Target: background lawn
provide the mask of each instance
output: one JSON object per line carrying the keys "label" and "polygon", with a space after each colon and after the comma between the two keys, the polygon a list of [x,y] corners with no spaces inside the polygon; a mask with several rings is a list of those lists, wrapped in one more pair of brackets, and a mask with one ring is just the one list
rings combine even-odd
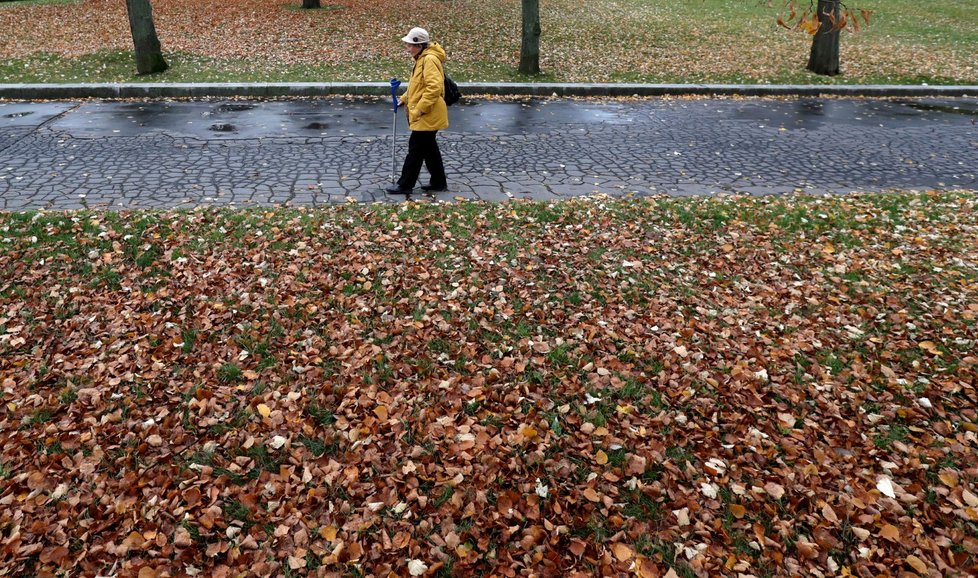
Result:
{"label": "background lawn", "polygon": [[[241,81],[379,81],[404,72],[407,65],[398,39],[411,25],[424,25],[448,48],[452,75],[463,81],[527,81],[517,71],[520,30],[520,2],[484,0],[419,0],[368,2],[325,0],[320,11],[299,10],[300,0],[154,0],[156,23],[171,71],[141,80],[135,76],[124,3],[117,0],[27,0],[0,3],[0,82]],[[842,76],[830,80],[804,71],[811,39],[806,33],[786,31],[776,25],[777,6],[749,0],[597,0],[585,3],[571,0],[545,0],[542,4],[542,80],[577,82],[849,83],[978,84],[978,3],[955,0],[866,0],[851,7],[874,10],[871,25],[856,33],[842,33]]]}

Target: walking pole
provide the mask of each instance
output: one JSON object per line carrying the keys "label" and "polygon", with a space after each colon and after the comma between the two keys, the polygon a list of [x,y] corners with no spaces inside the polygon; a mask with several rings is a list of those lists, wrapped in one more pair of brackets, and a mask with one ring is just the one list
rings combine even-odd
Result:
{"label": "walking pole", "polygon": [[392,149],[392,161],[390,177],[391,183],[394,183],[394,177],[396,166],[396,133],[397,115],[398,103],[397,92],[400,85],[400,81],[393,77],[390,81],[393,108]]}

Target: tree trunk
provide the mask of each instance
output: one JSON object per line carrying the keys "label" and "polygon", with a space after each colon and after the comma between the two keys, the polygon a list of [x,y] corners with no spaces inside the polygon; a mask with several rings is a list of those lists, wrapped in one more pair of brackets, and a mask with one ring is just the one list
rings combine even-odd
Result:
{"label": "tree trunk", "polygon": [[126,4],[134,46],[137,73],[141,75],[163,72],[167,69],[168,65],[162,56],[161,47],[154,25],[150,0],[126,0]]}
{"label": "tree trunk", "polygon": [[817,74],[833,76],[840,74],[840,60],[839,56],[840,44],[840,33],[838,29],[833,30],[834,23],[838,22],[841,15],[841,0],[818,0],[817,12],[820,20],[820,26],[813,40],[807,69]]}
{"label": "tree trunk", "polygon": [[321,4],[320,0],[303,0],[302,5],[302,9],[317,9],[321,8]]}
{"label": "tree trunk", "polygon": [[522,0],[522,42],[520,56],[519,73],[529,75],[535,75],[540,74],[539,57],[540,52],[539,43],[541,32],[539,9],[539,0]]}

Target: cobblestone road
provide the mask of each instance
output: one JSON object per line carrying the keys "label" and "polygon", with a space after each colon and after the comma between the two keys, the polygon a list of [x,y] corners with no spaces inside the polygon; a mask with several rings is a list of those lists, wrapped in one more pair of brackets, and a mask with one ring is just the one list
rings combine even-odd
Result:
{"label": "cobblestone road", "polygon": [[[709,194],[725,192],[776,194],[800,190],[812,193],[837,193],[902,188],[978,189],[978,98],[897,100],[803,98],[799,99],[494,100],[473,100],[451,109],[452,128],[439,135],[450,183],[450,192],[415,198],[504,200],[510,198],[552,199],[594,194]],[[336,98],[286,101],[197,101],[0,103],[0,210],[37,209],[187,207],[204,205],[305,204],[404,200],[381,191],[391,175],[392,112],[385,100]],[[397,162],[403,160],[408,132],[403,117],[398,119]]]}

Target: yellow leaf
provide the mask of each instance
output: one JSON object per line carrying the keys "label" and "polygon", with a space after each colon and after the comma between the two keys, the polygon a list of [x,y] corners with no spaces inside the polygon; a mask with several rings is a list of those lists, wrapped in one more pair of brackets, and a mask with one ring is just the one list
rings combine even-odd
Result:
{"label": "yellow leaf", "polygon": [[931,341],[924,341],[918,344],[918,346],[921,349],[935,356],[941,356],[942,352],[938,349],[935,343]]}
{"label": "yellow leaf", "polygon": [[335,541],[337,536],[338,530],[335,526],[328,526],[320,529],[319,532],[320,537],[330,542]]}
{"label": "yellow leaf", "polygon": [[258,404],[257,409],[260,415],[264,418],[270,417],[271,410],[266,404]]}
{"label": "yellow leaf", "polygon": [[942,483],[951,488],[957,487],[959,480],[958,474],[952,470],[947,470],[945,469],[940,472],[938,477]]}
{"label": "yellow leaf", "polygon": [[600,450],[595,454],[595,461],[600,465],[604,465],[608,463],[609,459],[607,455],[604,451]]}
{"label": "yellow leaf", "polygon": [[521,435],[528,440],[531,440],[536,438],[538,434],[537,430],[535,428],[528,426],[524,426],[520,431]]}

